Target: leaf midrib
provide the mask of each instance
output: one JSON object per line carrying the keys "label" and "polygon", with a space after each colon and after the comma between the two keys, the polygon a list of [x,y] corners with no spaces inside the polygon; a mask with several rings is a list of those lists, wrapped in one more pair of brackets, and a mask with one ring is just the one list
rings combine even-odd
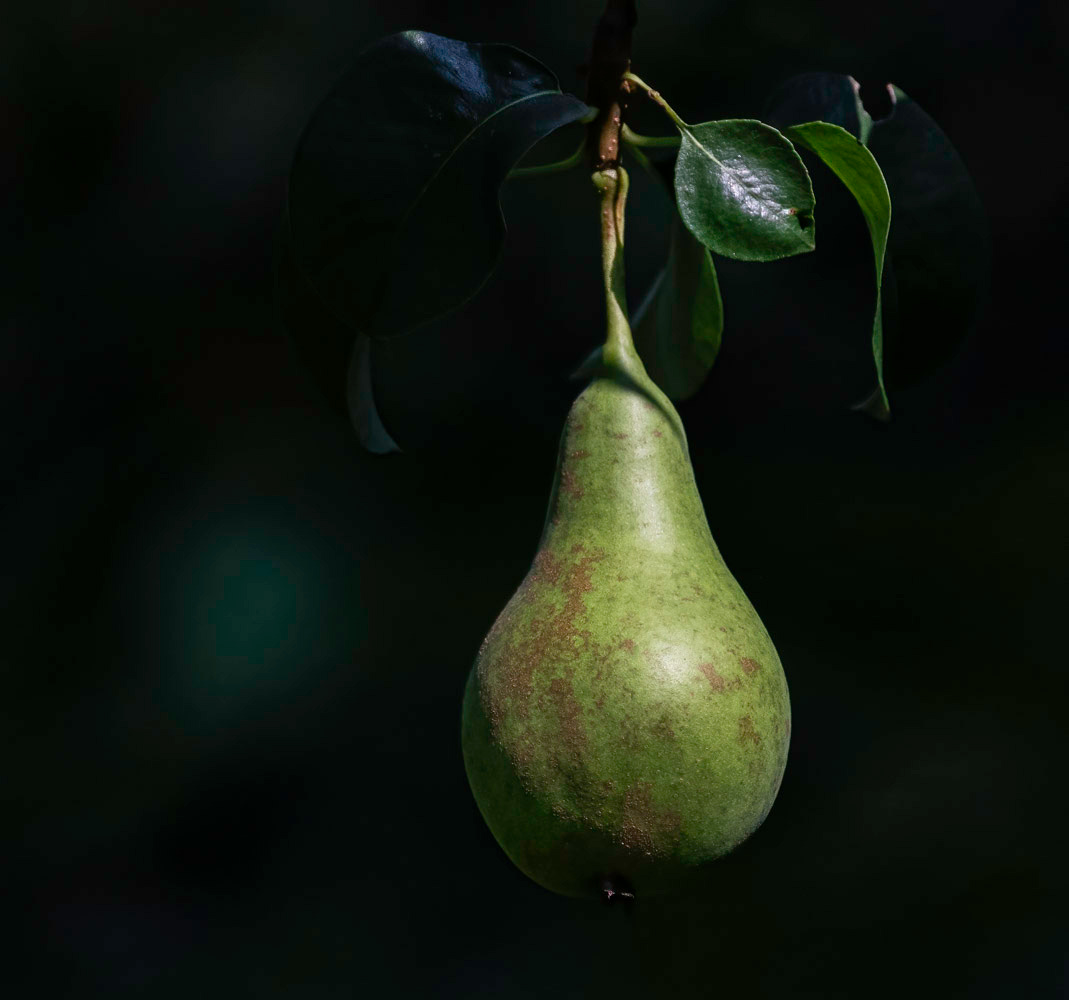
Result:
{"label": "leaf midrib", "polygon": [[[698,149],[710,160],[726,172],[741,179],[741,175],[718,159],[698,141],[694,135],[691,126],[680,130],[686,132],[687,136],[694,145]],[[751,186],[743,182],[741,186],[749,192],[755,201],[770,205],[779,205],[777,201],[768,199],[754,192]]]}
{"label": "leaf midrib", "polygon": [[397,227],[396,232],[401,231],[421,201],[445,168],[472,137],[481,129],[499,115],[516,106],[539,97],[550,95],[566,96],[559,87],[555,89],[549,89],[526,95],[500,107],[477,123],[453,148],[437,167],[413,201],[409,209],[404,215]]}

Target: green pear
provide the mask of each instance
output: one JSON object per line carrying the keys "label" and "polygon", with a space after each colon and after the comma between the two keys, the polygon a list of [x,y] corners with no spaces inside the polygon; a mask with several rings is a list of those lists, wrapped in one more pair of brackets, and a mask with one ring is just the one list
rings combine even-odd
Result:
{"label": "green pear", "polygon": [[753,607],[728,569],[714,543],[695,482],[682,422],[670,401],[647,375],[627,335],[617,343],[567,416],[543,534],[530,570],[484,640],[467,683],[462,718],[463,753],[469,782],[482,815],[507,855],[529,877],[551,891],[577,897],[624,891],[640,896],[680,889],[756,830],[773,805],[785,768],[791,728],[787,684],[776,650]]}

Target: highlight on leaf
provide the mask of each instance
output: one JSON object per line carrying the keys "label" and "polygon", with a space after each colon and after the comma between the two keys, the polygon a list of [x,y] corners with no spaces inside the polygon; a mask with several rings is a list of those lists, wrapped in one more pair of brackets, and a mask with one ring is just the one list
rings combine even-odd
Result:
{"label": "highlight on leaf", "polygon": [[753,119],[711,121],[684,130],[675,173],[675,188],[680,215],[693,234],[711,251],[740,260],[769,261],[815,249],[814,196],[808,172],[792,144],[777,130]]}
{"label": "highlight on leaf", "polygon": [[675,193],[678,210],[687,227],[709,249],[724,256],[751,261],[769,261],[813,250],[815,245],[814,196],[807,169],[794,147],[777,129],[753,119],[728,119],[691,125],[685,122],[658,92],[630,71],[624,78],[641,89],[666,112],[681,134],[681,143],[675,166]]}

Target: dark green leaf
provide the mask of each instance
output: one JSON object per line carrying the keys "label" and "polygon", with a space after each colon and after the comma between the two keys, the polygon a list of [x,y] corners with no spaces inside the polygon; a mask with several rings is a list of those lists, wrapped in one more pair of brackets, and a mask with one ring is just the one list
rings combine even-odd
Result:
{"label": "dark green leaf", "polygon": [[722,120],[681,128],[682,140],[676,164],[675,187],[679,211],[688,228],[710,251],[742,260],[767,261],[812,250],[816,242],[813,218],[814,199],[811,182],[802,160],[788,140],[774,128],[754,120]]}
{"label": "dark green leaf", "polygon": [[701,386],[714,362],[720,347],[723,325],[722,300],[710,252],[689,232],[676,213],[672,225],[668,262],[651,289],[646,301],[636,312],[634,327],[635,344],[650,375],[671,399],[687,399]]}
{"label": "dark green leaf", "polygon": [[477,292],[497,263],[505,232],[497,193],[506,174],[535,142],[589,111],[578,98],[561,93],[555,76],[534,58],[508,45],[465,43],[414,30],[386,38],[369,47],[316,111],[301,138],[291,173],[289,191],[295,261],[333,313],[352,328],[379,337],[400,334],[462,305]]}
{"label": "dark green leaf", "polygon": [[875,265],[876,299],[872,338],[872,348],[876,371],[879,402],[888,414],[890,409],[883,377],[884,344],[881,293],[885,256],[891,217],[891,203],[886,182],[872,153],[844,128],[827,122],[817,121],[789,127],[786,133],[791,140],[815,153],[841,180],[854,197],[862,212],[872,243]]}
{"label": "dark green leaf", "polygon": [[371,357],[372,341],[367,335],[359,334],[354,344],[348,372],[348,389],[347,396],[350,418],[362,444],[367,450],[377,454],[384,454],[401,450],[382,423],[375,404],[371,375]]}
{"label": "dark green leaf", "polygon": [[845,74],[825,72],[811,72],[792,77],[780,84],[767,101],[763,119],[782,131],[792,125],[817,120],[839,125],[866,144],[872,127],[872,119],[861,103],[858,84],[853,78]]}
{"label": "dark green leaf", "polygon": [[381,453],[400,450],[383,426],[376,409],[371,384],[370,338],[355,333],[329,312],[302,272],[295,266],[288,217],[284,217],[280,240],[276,286],[279,309],[298,355],[323,392],[330,409],[351,421],[363,446],[372,452]]}
{"label": "dark green leaf", "polygon": [[875,122],[868,145],[882,168],[894,207],[895,219],[888,245],[889,273],[884,282],[885,349],[884,372],[889,387],[914,383],[951,358],[977,319],[991,277],[990,238],[982,204],[960,156],[932,118],[897,87],[890,88],[895,101],[891,116]]}
{"label": "dark green leaf", "polygon": [[[891,115],[870,124],[867,144],[881,167],[894,208],[895,224],[890,231],[881,290],[884,351],[884,383],[892,388],[913,383],[949,359],[974,324],[990,278],[990,240],[982,205],[959,155],[933,120],[898,88],[888,86],[892,99]],[[815,119],[837,123],[864,140],[866,116],[859,102],[856,82],[844,74],[815,73],[789,79],[773,95],[765,115],[780,128]]]}

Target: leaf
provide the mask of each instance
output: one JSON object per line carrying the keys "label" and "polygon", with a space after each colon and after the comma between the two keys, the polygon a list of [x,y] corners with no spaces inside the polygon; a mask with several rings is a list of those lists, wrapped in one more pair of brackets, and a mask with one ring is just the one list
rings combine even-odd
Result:
{"label": "leaf", "polygon": [[361,334],[356,337],[348,371],[348,383],[347,401],[351,421],[357,432],[362,445],[369,451],[376,454],[385,454],[401,450],[382,423],[378,413],[373,394],[371,374],[371,356],[372,342],[368,336]]}
{"label": "leaf", "polygon": [[881,293],[884,344],[883,361],[884,383],[891,388],[912,384],[948,360],[975,323],[990,280],[991,262],[990,238],[982,205],[962,160],[934,120],[898,88],[888,85],[893,107],[889,116],[872,123],[861,106],[856,81],[844,74],[814,73],[792,78],[779,87],[768,104],[765,117],[781,128],[816,118],[839,124],[865,141],[882,170],[894,209],[895,223],[889,234]]}
{"label": "leaf", "polygon": [[294,264],[289,219],[286,214],[280,236],[276,288],[279,309],[297,353],[323,392],[331,410],[351,421],[364,447],[377,454],[400,450],[383,426],[376,409],[371,386],[370,339],[363,335],[355,335],[351,328],[341,323],[329,312],[304,275]]}
{"label": "leaf", "polygon": [[802,160],[788,140],[774,128],[754,120],[720,120],[681,128],[682,140],[676,164],[675,185],[678,209],[687,227],[711,251],[741,260],[768,261],[812,250],[815,244],[813,189]]}
{"label": "leaf", "polygon": [[891,218],[891,200],[884,177],[872,153],[845,129],[837,125],[821,121],[815,121],[787,128],[788,137],[817,155],[837,175],[854,197],[863,215],[872,243],[875,264],[876,300],[872,336],[872,349],[876,369],[878,402],[888,417],[890,410],[883,374],[884,343],[881,293],[886,250]]}
{"label": "leaf", "polygon": [[496,264],[502,248],[505,229],[497,193],[508,172],[536,141],[589,111],[582,101],[561,92],[555,76],[534,58],[509,45],[466,43],[412,30],[383,39],[366,49],[313,115],[301,138],[291,171],[288,195],[296,264],[339,321],[375,337],[396,336],[461,306],[479,290]]}
{"label": "leaf", "polygon": [[792,77],[780,84],[768,99],[763,119],[782,131],[788,127],[800,123],[819,120],[842,127],[866,144],[872,127],[872,119],[861,103],[858,82],[846,74],[826,72],[811,72]]}
{"label": "leaf", "polygon": [[899,88],[890,86],[894,103],[891,115],[875,122],[868,145],[882,168],[894,206],[895,220],[887,247],[892,281],[884,281],[885,344],[884,375],[891,387],[912,384],[949,360],[976,322],[990,282],[991,246],[986,216],[978,194],[960,156],[934,120]]}
{"label": "leaf", "polygon": [[720,347],[723,325],[723,307],[715,269],[709,251],[696,239],[675,213],[672,225],[668,262],[650,290],[645,303],[638,308],[634,325],[635,344],[650,375],[671,399],[687,399],[701,386],[714,362]]}

